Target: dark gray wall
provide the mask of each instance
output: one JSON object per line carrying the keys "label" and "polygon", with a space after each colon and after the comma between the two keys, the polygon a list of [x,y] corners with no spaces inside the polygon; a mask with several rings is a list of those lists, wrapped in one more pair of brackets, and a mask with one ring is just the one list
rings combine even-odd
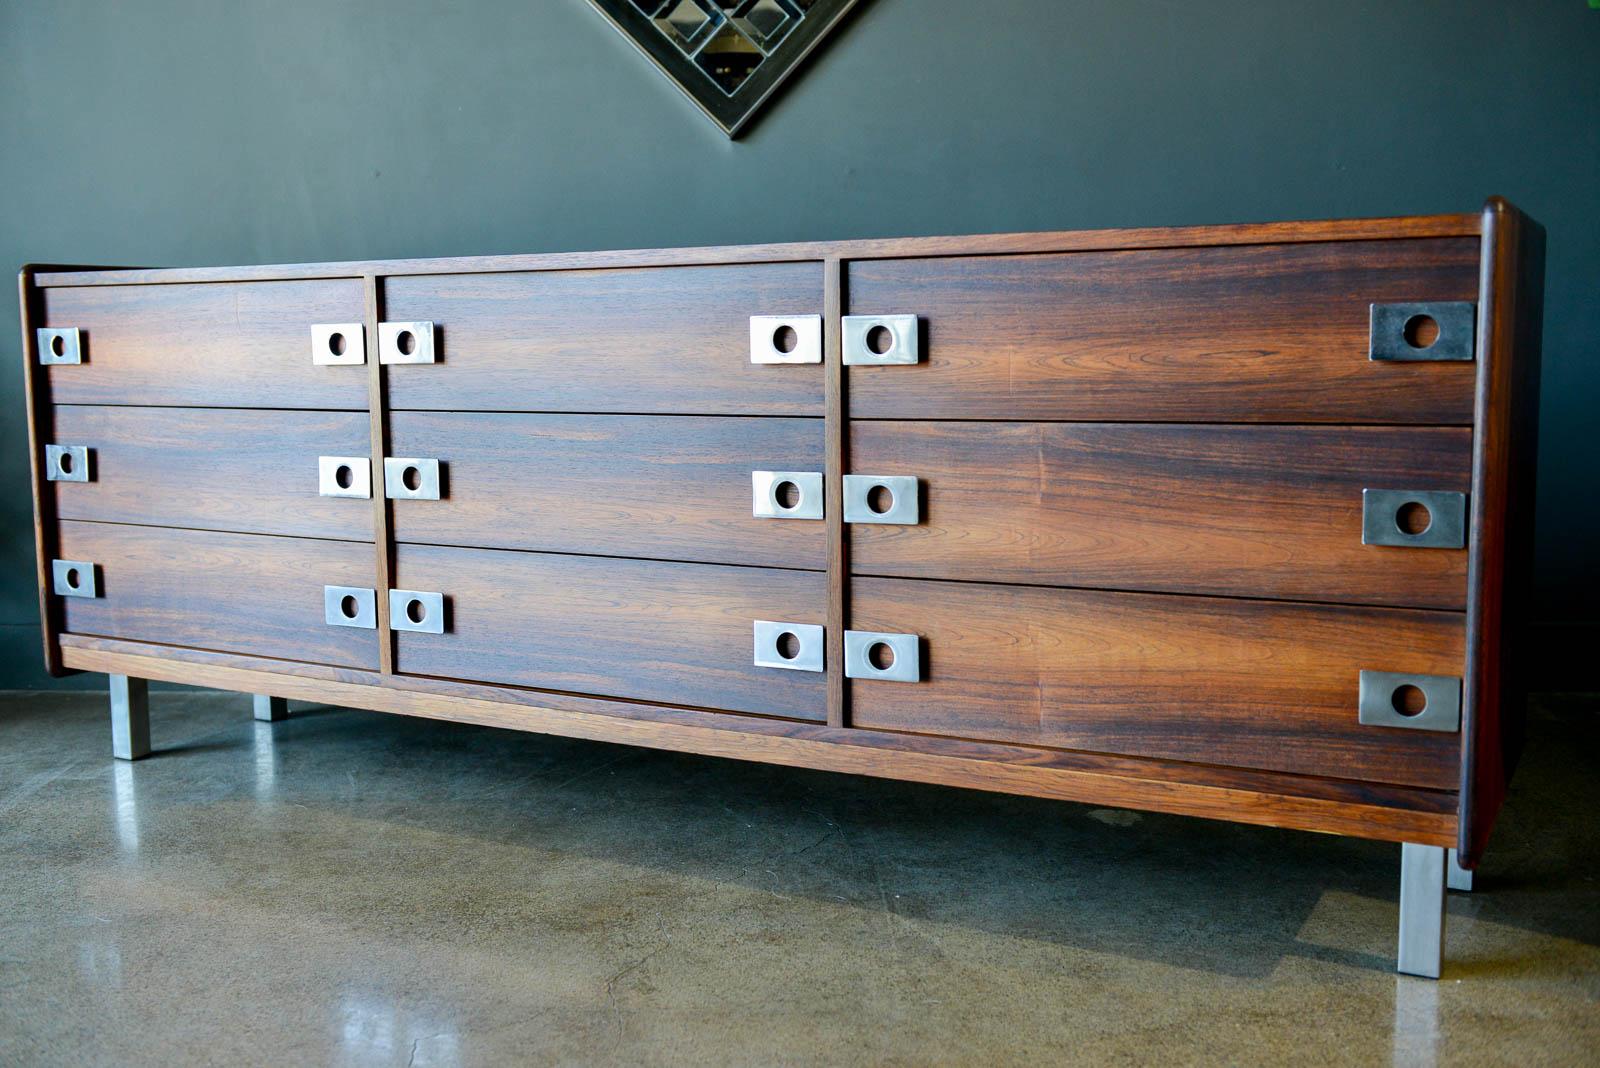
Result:
{"label": "dark gray wall", "polygon": [[[1600,13],[1581,0],[1470,2],[1256,0],[868,0],[738,143],[729,143],[582,0],[361,0],[150,0],[116,3],[5,0],[0,10],[0,260],[169,265],[271,262],[1474,211],[1488,193],[1507,195],[1549,227],[1538,587],[1544,619],[1591,622],[1596,616],[1595,349],[1600,330]],[[4,433],[0,464],[0,687],[39,682],[16,307],[8,298],[0,327]]]}

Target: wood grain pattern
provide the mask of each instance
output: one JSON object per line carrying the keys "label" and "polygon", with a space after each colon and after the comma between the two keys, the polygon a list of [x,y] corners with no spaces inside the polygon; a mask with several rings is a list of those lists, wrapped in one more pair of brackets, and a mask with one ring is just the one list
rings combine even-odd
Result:
{"label": "wood grain pattern", "polygon": [[322,455],[368,458],[368,421],[366,413],[59,405],[53,409],[54,427],[49,441],[90,446],[95,470],[93,482],[50,482],[59,515],[68,519],[367,541],[374,540],[370,504],[364,500],[320,497],[317,458]]}
{"label": "wood grain pattern", "polygon": [[1467,615],[1469,667],[1464,685],[1464,728],[1461,752],[1461,815],[1458,854],[1469,870],[1481,857],[1520,755],[1528,689],[1527,649],[1532,602],[1537,439],[1543,306],[1544,232],[1540,225],[1500,198],[1492,198],[1484,207],[1484,248],[1478,334],[1477,434],[1473,474],[1470,591]]}
{"label": "wood grain pattern", "polygon": [[48,378],[37,362],[37,342],[35,328],[39,320],[40,295],[33,282],[37,268],[31,265],[22,268],[18,277],[22,370],[33,517],[35,572],[45,669],[50,676],[59,677],[70,673],[62,662],[57,638],[61,627],[60,607],[50,593],[51,561],[56,555],[56,530],[55,499],[44,476],[44,447],[50,435],[48,430],[51,407]]}
{"label": "wood grain pattern", "polygon": [[393,527],[398,541],[815,569],[826,566],[825,529],[822,521],[763,519],[752,516],[752,470],[823,470],[823,427],[820,419],[545,415],[493,413],[429,413],[404,411],[391,414],[391,455],[440,459],[446,482],[442,501],[393,501]]}
{"label": "wood grain pattern", "polygon": [[510,410],[551,412],[822,415],[822,366],[751,364],[749,318],[754,315],[821,314],[823,302],[820,263],[398,277],[385,280],[386,314],[391,321],[431,320],[436,326],[439,363],[392,367],[388,397],[394,409]]}
{"label": "wood grain pattern", "polygon": [[180,284],[176,285],[54,288],[43,291],[45,325],[80,328],[86,357],[82,365],[49,367],[52,396],[57,403],[173,405],[366,410],[368,401],[364,367],[312,365],[310,326],[314,324],[359,322],[362,318],[362,288],[359,279],[256,282],[231,285]]}
{"label": "wood grain pattern", "polygon": [[916,475],[923,481],[923,522],[914,526],[852,524],[849,533],[855,573],[1454,609],[1465,607],[1467,551],[1362,546],[1362,488],[1469,490],[1472,432],[1464,428],[1352,428],[954,422],[854,422],[850,428],[852,464],[860,473]]}
{"label": "wood grain pattern", "polygon": [[370,273],[389,276],[630,267],[684,266],[804,260],[1019,254],[1119,249],[1147,249],[1478,236],[1481,222],[1478,213],[1317,221],[1298,221],[1198,226],[1061,231],[663,249],[597,251],[309,264],[140,269],[54,268],[38,272],[38,286],[206,282],[290,278],[352,277]]}
{"label": "wood grain pattern", "polygon": [[916,737],[772,719],[595,700],[571,695],[536,693],[263,660],[64,635],[64,656],[71,667],[447,720],[770,763],[1371,838],[1445,846],[1455,840],[1454,794],[1162,762],[979,744],[956,739]]}
{"label": "wood grain pattern", "polygon": [[362,668],[377,667],[375,631],[325,625],[323,585],[368,586],[373,572],[370,544],[63,521],[59,524],[61,558],[94,562],[100,571],[101,595],[97,598],[61,598],[67,632]]}
{"label": "wood grain pattern", "polygon": [[909,259],[851,263],[849,308],[853,314],[918,314],[925,333],[922,365],[855,368],[850,373],[853,418],[1470,424],[1474,367],[1466,363],[1368,361],[1369,304],[1373,302],[1476,299],[1477,242],[1470,238],[951,259]]}
{"label": "wood grain pattern", "polygon": [[818,720],[826,715],[823,674],[752,666],[754,620],[824,624],[826,575],[820,573],[411,545],[401,544],[397,552],[397,588],[441,592],[447,599],[446,634],[397,633],[397,670],[410,674],[497,683]]}
{"label": "wood grain pattern", "polygon": [[854,680],[853,723],[867,727],[1273,770],[1444,789],[1456,786],[1459,738],[1453,734],[1360,726],[1357,721],[1358,673],[1363,669],[1460,676],[1465,628],[1459,614],[867,578],[852,581],[852,624],[859,630],[919,633],[924,639],[924,681],[917,684]]}

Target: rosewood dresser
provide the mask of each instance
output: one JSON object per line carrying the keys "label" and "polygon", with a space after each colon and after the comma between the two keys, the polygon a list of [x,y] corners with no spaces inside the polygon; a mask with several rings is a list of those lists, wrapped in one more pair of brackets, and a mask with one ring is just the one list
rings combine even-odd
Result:
{"label": "rosewood dresser", "polygon": [[279,718],[294,699],[754,760],[1402,842],[1399,970],[1438,976],[1446,885],[1466,885],[1505,794],[1522,715],[1515,643],[1528,589],[1543,253],[1540,227],[1498,198],[1480,213],[1396,219],[292,266],[155,270],[32,266],[20,276],[45,658],[51,672],[102,671],[112,676],[114,754],[129,760],[149,751],[147,679],[251,692],[261,718]]}

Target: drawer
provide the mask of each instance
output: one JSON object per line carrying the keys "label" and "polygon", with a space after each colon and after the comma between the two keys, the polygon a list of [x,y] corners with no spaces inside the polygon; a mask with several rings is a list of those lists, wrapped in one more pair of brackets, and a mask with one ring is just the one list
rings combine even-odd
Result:
{"label": "drawer", "polygon": [[824,674],[753,665],[753,625],[756,619],[819,625],[825,623],[826,578],[820,573],[427,546],[397,546],[397,588],[440,593],[445,597],[444,633],[397,632],[397,670],[409,674],[538,688],[822,721],[825,717]]}
{"label": "drawer", "polygon": [[387,380],[392,408],[616,413],[822,415],[823,377],[821,364],[752,365],[750,316],[822,314],[822,265],[801,263],[398,277],[384,281],[385,320],[433,322],[438,363],[392,366]]}
{"label": "drawer", "polygon": [[53,443],[88,447],[92,480],[51,482],[60,518],[369,541],[374,537],[371,499],[321,497],[319,490],[319,456],[359,457],[364,464],[371,450],[369,416],[364,412],[267,411],[248,409],[199,409],[61,405],[53,408]]}
{"label": "drawer", "polygon": [[376,567],[372,544],[65,521],[60,526],[59,558],[96,564],[99,597],[61,597],[65,632],[356,668],[377,669],[379,652],[375,630],[326,625],[324,584],[371,588]]}
{"label": "drawer", "polygon": [[922,518],[917,525],[850,524],[852,569],[863,574],[1058,585],[1453,609],[1465,607],[1467,550],[1363,545],[1363,489],[1468,491],[1471,472],[1471,431],[1464,428],[1300,427],[863,421],[851,425],[851,469],[876,475],[914,475],[923,483]]}
{"label": "drawer", "polygon": [[362,366],[320,366],[313,363],[311,326],[318,324],[358,323],[364,319],[364,289],[360,279],[45,288],[40,291],[44,326],[79,329],[84,363],[48,367],[51,400],[60,403],[339,409],[368,408],[368,371]]}
{"label": "drawer", "polygon": [[391,416],[391,454],[441,460],[442,500],[396,500],[393,505],[393,528],[398,541],[819,569],[826,567],[825,524],[819,520],[755,518],[753,514],[752,471],[766,470],[823,472],[824,429],[821,419],[546,415],[403,412]]}
{"label": "drawer", "polygon": [[852,583],[852,629],[919,634],[924,642],[922,682],[854,679],[850,698],[854,726],[1114,754],[1188,761],[1451,790],[1459,784],[1460,734],[1358,723],[1358,685],[1361,670],[1461,677],[1464,659],[1464,618],[1462,614],[887,579],[858,579]]}
{"label": "drawer", "polygon": [[852,314],[915,314],[923,320],[923,362],[914,366],[853,366],[848,374],[851,415],[859,417],[944,419],[1469,424],[1472,418],[1476,365],[1471,362],[1389,362],[1368,360],[1370,303],[1477,300],[1479,242],[1460,238],[850,262],[848,269],[849,306]]}

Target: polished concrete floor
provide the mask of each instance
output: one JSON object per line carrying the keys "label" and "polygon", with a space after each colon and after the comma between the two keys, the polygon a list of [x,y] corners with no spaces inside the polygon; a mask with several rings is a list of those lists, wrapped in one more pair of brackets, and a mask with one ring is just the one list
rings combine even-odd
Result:
{"label": "polished concrete floor", "polygon": [[1472,896],[1450,895],[1445,979],[1437,983],[1392,974],[1399,850],[1396,846],[776,768],[313,706],[278,724],[255,723],[243,695],[153,693],[155,755],[134,765],[111,761],[104,698],[93,694],[0,696],[0,1064],[1108,1064],[1600,1064],[1600,705],[1548,698],[1535,713],[1530,750]]}

